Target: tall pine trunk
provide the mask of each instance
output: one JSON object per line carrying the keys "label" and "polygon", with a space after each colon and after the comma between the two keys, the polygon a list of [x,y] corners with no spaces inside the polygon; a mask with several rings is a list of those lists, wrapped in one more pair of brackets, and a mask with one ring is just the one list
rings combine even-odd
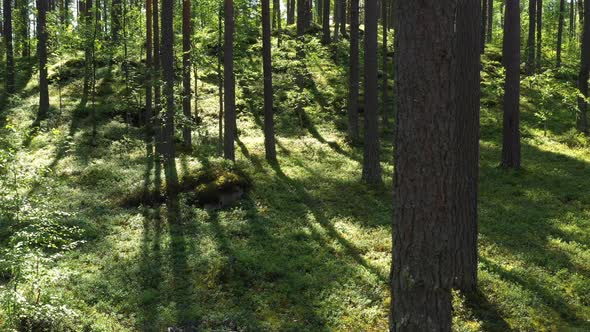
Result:
{"label": "tall pine trunk", "polygon": [[224,155],[225,159],[235,161],[235,146],[234,141],[236,137],[236,121],[235,98],[235,82],[233,58],[234,24],[234,13],[233,0],[224,0],[225,7],[224,10],[225,15],[224,50],[224,77],[225,103],[224,122],[225,126],[224,139]]}
{"label": "tall pine trunk", "polygon": [[153,29],[153,69],[154,81],[154,135],[157,159],[163,154],[162,140],[163,142],[162,131],[162,122],[160,116],[162,104],[161,101],[161,72],[160,68],[161,64],[160,57],[160,36],[159,13],[159,0],[153,0],[153,12],[152,10],[153,17],[152,21]]}
{"label": "tall pine trunk", "polygon": [[13,43],[12,32],[12,0],[3,0],[3,27],[4,45],[6,56],[5,86],[6,92],[10,94],[15,92],[15,80],[14,57]]}
{"label": "tall pine trunk", "polygon": [[[455,98],[453,74],[455,29],[457,0],[420,1],[410,0],[396,0],[395,39],[395,94],[396,98],[395,171],[395,215],[393,225],[393,243],[392,298],[390,314],[390,331],[451,331],[452,321],[452,272],[451,242],[455,240],[451,232],[456,221],[454,195],[456,188],[455,174],[458,166],[455,156],[457,133],[454,106]],[[476,29],[477,34],[481,34],[481,29]]]}
{"label": "tall pine trunk", "polygon": [[166,183],[168,198],[175,194],[178,186],[178,182],[175,164],[174,117],[175,108],[174,105],[174,55],[173,50],[174,40],[173,21],[174,7],[173,9],[174,0],[162,0],[161,31],[162,42],[161,47],[162,76],[164,83],[164,92],[166,109],[164,114],[163,143],[163,148]]}
{"label": "tall pine trunk", "polygon": [[493,0],[489,0],[489,2],[487,8],[488,9],[487,16],[487,25],[486,42],[491,43],[493,39],[493,32],[494,12],[494,2]]}
{"label": "tall pine trunk", "polygon": [[384,128],[388,126],[389,118],[388,95],[388,64],[387,60],[388,52],[388,48],[387,46],[388,40],[387,36],[388,32],[388,22],[387,18],[388,14],[388,0],[381,0],[381,5],[382,15],[381,19],[382,27],[382,89],[382,120]]}
{"label": "tall pine trunk", "polygon": [[[183,96],[182,103],[183,113],[186,121],[191,122],[192,117],[191,106],[191,57],[191,0],[183,0],[182,38],[183,50]],[[183,127],[183,141],[185,148],[190,149],[192,145],[191,128],[190,124],[185,124]]]}
{"label": "tall pine trunk", "polygon": [[152,20],[152,0],[145,0],[146,20],[146,90],[145,121],[147,141],[150,141],[153,129],[152,98],[152,83],[153,59],[152,55],[153,49]]}
{"label": "tall pine trunk", "polygon": [[377,0],[368,0],[365,4],[365,39],[364,37],[365,62],[364,66],[365,78],[364,86],[365,104],[364,110],[365,118],[365,128],[364,151],[362,177],[363,181],[372,184],[376,184],[381,183],[380,150],[379,140],[378,109],[378,26],[377,22],[379,16]]}
{"label": "tall pine trunk", "polygon": [[527,47],[527,59],[526,64],[527,74],[531,75],[534,73],[535,63],[535,41],[536,19],[536,11],[537,7],[536,2],[538,0],[529,0],[529,4],[528,13],[529,17]]}
{"label": "tall pine trunk", "polygon": [[[578,83],[578,87],[580,92],[584,97],[588,98],[588,84],[590,65],[590,0],[584,0],[584,14],[581,51],[581,59]],[[579,97],[578,100],[579,110],[577,122],[578,131],[588,134],[588,126],[587,111],[588,103],[583,98]]]}
{"label": "tall pine trunk", "polygon": [[479,153],[480,76],[480,68],[481,64],[479,50],[482,36],[478,31],[478,24],[481,11],[480,1],[460,0],[457,12],[456,36],[454,46],[456,54],[456,61],[453,80],[456,85],[456,100],[454,104],[456,108],[456,114],[455,119],[457,131],[457,143],[455,151],[455,157],[458,164],[456,171],[457,189],[455,193],[457,201],[457,215],[454,224],[456,228],[455,232],[454,249],[450,252],[455,259],[454,287],[466,292],[473,292],[477,287],[477,270],[478,266],[477,243],[478,234],[477,219]]}
{"label": "tall pine trunk", "polygon": [[351,143],[357,142],[359,138],[358,100],[359,96],[359,0],[351,0],[350,21],[350,45],[349,84],[348,107],[348,138]]}
{"label": "tall pine trunk", "polygon": [[323,27],[323,32],[322,41],[324,44],[328,44],[331,42],[330,29],[330,0],[318,0],[324,2],[323,7],[322,23]]}
{"label": "tall pine trunk", "polygon": [[[485,51],[486,38],[487,26],[488,4],[488,0],[483,0],[483,5],[481,11],[481,24],[480,28],[481,34],[481,53],[482,55]],[[479,1],[481,0],[477,0],[475,1]]]}
{"label": "tall pine trunk", "polygon": [[44,0],[36,0],[37,12],[37,36],[38,40],[37,45],[37,55],[39,63],[39,118],[43,119],[48,115],[49,109],[49,100],[48,81],[47,77],[48,73],[47,66],[47,49],[48,33],[46,23],[46,18],[48,6],[47,2]]}
{"label": "tall pine trunk", "polygon": [[[503,167],[516,169],[520,168],[520,164],[521,154],[519,124],[520,120],[519,108],[520,86],[520,15],[519,0],[506,1],[506,9],[504,30],[503,53],[503,60],[506,71],[506,75],[504,87],[505,92],[504,97],[502,162]],[[529,31],[529,45],[530,43],[531,34]]]}
{"label": "tall pine trunk", "polygon": [[563,33],[564,27],[565,3],[565,0],[560,0],[559,16],[558,23],[557,45],[556,50],[556,67],[559,68],[561,67],[562,55]]}
{"label": "tall pine trunk", "polygon": [[276,162],[276,153],[273,116],[273,98],[272,75],[271,44],[270,8],[269,0],[262,0],[262,20],[263,64],[264,86],[264,131],[266,159],[270,162]]}
{"label": "tall pine trunk", "polygon": [[537,11],[536,9],[537,18],[536,22],[537,26],[536,31],[537,35],[536,56],[536,67],[538,72],[540,72],[542,65],[542,27],[543,5],[543,0],[537,0]]}

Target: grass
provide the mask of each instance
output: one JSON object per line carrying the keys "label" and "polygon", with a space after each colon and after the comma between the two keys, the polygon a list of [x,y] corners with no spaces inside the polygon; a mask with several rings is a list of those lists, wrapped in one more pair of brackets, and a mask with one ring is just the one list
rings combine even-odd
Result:
{"label": "grass", "polygon": [[[105,66],[98,73],[105,94],[98,99],[98,145],[91,146],[89,106],[79,106],[80,78],[70,79],[63,88],[64,109],[42,122],[39,131],[30,130],[35,120],[36,86],[34,76],[3,113],[9,128],[2,128],[1,136],[15,149],[14,165],[19,165],[20,182],[15,191],[21,197],[40,197],[48,207],[71,213],[65,222],[81,227],[84,243],[41,265],[42,275],[31,270],[17,288],[34,304],[64,305],[69,309],[53,327],[57,330],[124,331],[162,331],[169,327],[217,331],[386,331],[389,302],[388,284],[391,246],[392,186],[392,147],[389,139],[383,141],[384,186],[373,190],[360,182],[362,149],[345,143],[346,58],[331,56],[346,53],[345,41],[329,51],[312,38],[305,48],[306,57],[298,59],[294,40],[285,36],[281,52],[275,52],[278,166],[265,162],[261,124],[261,91],[259,45],[254,45],[238,58],[238,114],[237,166],[253,183],[245,200],[223,210],[207,210],[191,204],[190,196],[182,194],[173,203],[132,206],[121,202],[163,182],[161,165],[151,162],[139,129],[127,124],[117,111],[117,95],[124,87],[117,73]],[[480,291],[468,297],[456,294],[454,324],[457,331],[558,331],[585,331],[590,329],[590,181],[590,153],[587,146],[570,147],[566,129],[574,125],[572,113],[556,108],[546,136],[533,114],[535,105],[528,90],[523,88],[523,169],[515,172],[498,168],[501,145],[501,116],[499,95],[485,87],[482,115],[480,198]],[[214,60],[209,67],[200,70],[199,110],[204,124],[195,131],[194,152],[180,155],[176,164],[181,177],[220,161],[215,158],[217,102]],[[0,226],[3,246],[9,246],[10,225]],[[492,78],[498,67],[486,61],[485,72]],[[56,87],[51,86],[51,105],[57,105]],[[0,328],[10,314],[0,311]],[[294,73],[307,78],[298,86]],[[40,289],[41,300],[35,303],[33,294]],[[391,137],[390,123],[382,136]]]}

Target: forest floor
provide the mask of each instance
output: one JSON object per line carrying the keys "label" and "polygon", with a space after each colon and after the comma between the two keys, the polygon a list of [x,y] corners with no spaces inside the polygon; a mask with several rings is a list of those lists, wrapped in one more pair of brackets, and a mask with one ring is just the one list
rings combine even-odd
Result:
{"label": "forest floor", "polygon": [[[106,64],[99,68],[95,105],[97,124],[96,144],[92,144],[92,100],[80,105],[82,86],[80,61],[65,59],[49,68],[72,74],[62,83],[62,111],[55,82],[50,88],[53,111],[49,119],[36,124],[37,80],[22,73],[19,94],[7,102],[2,114],[2,145],[13,150],[4,174],[14,174],[14,186],[6,197],[20,198],[19,220],[58,219],[59,223],[44,223],[53,232],[44,243],[57,238],[62,250],[52,250],[52,255],[30,251],[19,269],[19,301],[10,301],[11,290],[2,287],[0,324],[14,324],[15,313],[21,315],[17,324],[36,320],[60,330],[115,331],[162,331],[171,326],[191,330],[240,331],[385,331],[390,300],[388,288],[391,246],[393,150],[391,122],[383,129],[382,160],[385,184],[375,190],[361,183],[362,146],[351,146],[345,141],[346,59],[346,41],[328,50],[311,37],[303,59],[297,57],[294,40],[285,37],[280,56],[275,56],[276,126],[279,166],[265,162],[261,115],[260,44],[245,49],[238,65],[238,115],[237,164],[253,184],[245,199],[229,207],[213,211],[194,206],[180,194],[177,213],[171,214],[164,204],[127,204],[137,195],[163,181],[159,165],[152,163],[140,129],[126,121],[128,109],[120,109],[124,88],[122,67]],[[480,234],[479,293],[467,297],[456,294],[454,320],[456,331],[546,331],[590,330],[590,156],[588,141],[572,132],[575,116],[556,102],[545,133],[535,111],[532,89],[523,87],[522,110],[523,170],[507,171],[498,167],[501,149],[501,94],[497,93],[500,70],[495,48],[485,59],[480,171]],[[223,164],[216,156],[217,85],[214,55],[200,73],[198,109],[203,124],[194,131],[194,150],[178,154],[177,167],[181,177],[209,164]],[[0,225],[0,244],[6,247],[11,243],[11,224]],[[303,70],[308,83],[296,90],[292,73]],[[11,273],[0,273],[0,284],[10,282]]]}

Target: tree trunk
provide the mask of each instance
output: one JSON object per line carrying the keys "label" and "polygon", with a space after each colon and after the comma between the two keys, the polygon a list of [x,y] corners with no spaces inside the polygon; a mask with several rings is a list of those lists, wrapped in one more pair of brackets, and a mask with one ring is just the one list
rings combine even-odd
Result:
{"label": "tree trunk", "polygon": [[455,222],[455,239],[452,243],[455,247],[450,253],[455,259],[454,287],[466,292],[476,291],[477,285],[477,239],[478,235],[477,218],[478,186],[479,154],[480,76],[481,64],[479,50],[482,40],[478,28],[481,12],[481,5],[480,1],[461,0],[458,4],[456,29],[457,33],[454,46],[457,58],[454,70],[454,82],[456,86],[456,114],[455,119],[457,131],[457,145],[455,149],[457,166],[456,171],[457,190],[455,193],[457,201],[457,214]]}
{"label": "tree trunk", "polygon": [[174,0],[162,0],[161,29],[162,44],[161,55],[162,69],[164,85],[164,92],[166,104],[166,110],[164,115],[163,144],[164,159],[165,163],[166,189],[169,198],[175,194],[178,186],[178,182],[175,164],[174,119],[174,114],[175,110],[174,103],[174,55],[173,50],[174,40],[173,21],[174,7]]}
{"label": "tree trunk", "polygon": [[[480,28],[481,34],[481,53],[482,55],[485,51],[486,36],[487,26],[488,3],[488,0],[483,0],[483,4],[481,12],[481,24]],[[475,1],[479,1],[481,0],[477,0]]]}
{"label": "tree trunk", "polygon": [[494,12],[494,2],[493,0],[489,0],[489,2],[487,6],[488,11],[487,16],[488,21],[487,22],[487,34],[486,39],[489,44],[493,41],[493,32]]}
{"label": "tree trunk", "polygon": [[379,14],[376,0],[370,0],[365,3],[365,36],[364,40],[365,60],[364,68],[365,72],[364,92],[365,96],[365,129],[364,152],[362,177],[363,181],[372,184],[381,184],[380,151],[379,139],[378,112],[378,60],[377,23]]}
{"label": "tree trunk", "polygon": [[[519,0],[506,2],[506,7],[503,49],[503,60],[506,71],[504,103],[502,162],[503,167],[516,169],[520,168],[520,139],[519,124],[520,118],[519,109],[520,87],[520,15]],[[529,40],[532,34],[529,31]]]}
{"label": "tree trunk", "polygon": [[287,13],[287,25],[291,25],[295,23],[295,0],[287,0],[287,6],[288,4]]}
{"label": "tree trunk", "polygon": [[49,109],[49,96],[47,74],[48,76],[47,63],[47,47],[48,33],[46,25],[47,3],[45,0],[36,0],[37,12],[37,36],[38,40],[37,45],[37,55],[39,63],[39,118],[44,119],[48,115]]}
{"label": "tree trunk", "polygon": [[302,36],[306,31],[305,27],[306,13],[306,7],[307,0],[297,0],[297,34],[298,36]]}
{"label": "tree trunk", "polygon": [[[187,121],[192,122],[191,101],[192,94],[191,93],[191,37],[191,0],[183,0],[183,19],[182,23],[183,39],[182,38],[183,46],[183,103],[182,101],[183,113]],[[191,126],[185,124],[183,127],[183,134],[184,146],[189,149],[192,147]]]}
{"label": "tree trunk", "polygon": [[125,0],[112,0],[111,9],[111,37],[114,42],[115,42],[119,41],[119,37],[121,24],[121,1],[127,1]]}
{"label": "tree trunk", "polygon": [[[21,23],[17,32],[20,40],[19,42],[20,46],[21,56],[23,58],[29,58],[31,55],[29,36],[29,0],[20,0],[19,9]],[[49,7],[46,3],[46,13],[48,9],[49,11]]]}
{"label": "tree trunk", "polygon": [[271,45],[270,9],[269,0],[262,0],[262,11],[263,55],[264,94],[264,127],[265,145],[266,159],[270,162],[276,162],[276,152],[274,131],[273,110],[273,97],[272,74]]}
{"label": "tree trunk", "polygon": [[571,40],[574,36],[575,17],[574,12],[575,14],[574,8],[575,10],[575,0],[570,0],[569,7],[569,39]]}
{"label": "tree trunk", "polygon": [[[532,75],[534,73],[535,63],[535,40],[536,18],[536,7],[537,9],[536,0],[529,0],[529,6],[528,10],[529,18],[529,26],[527,44],[527,59],[526,66],[528,75]],[[505,14],[508,16],[508,13]]]}
{"label": "tree trunk", "polygon": [[536,67],[538,72],[540,72],[542,66],[541,61],[542,63],[542,26],[543,4],[543,0],[537,0],[537,12],[536,10],[537,18],[536,22],[537,26],[536,31],[537,35],[536,56]]}
{"label": "tree trunk", "polygon": [[218,153],[220,157],[222,155],[223,145],[223,129],[224,107],[223,102],[224,98],[223,89],[223,85],[224,85],[221,67],[223,59],[223,51],[221,38],[222,32],[222,18],[223,14],[221,4],[219,8],[218,23],[218,63],[217,67],[218,81],[218,96],[219,100],[218,121]]}
{"label": "tree trunk", "polygon": [[92,22],[93,0],[85,0],[83,10],[84,19],[83,17],[86,34],[85,49],[85,72],[83,88],[83,100],[87,100],[90,92],[90,88],[92,76],[92,67],[91,69],[92,61],[92,48],[94,44],[94,40],[90,36],[91,36]]}
{"label": "tree trunk", "polygon": [[233,0],[224,0],[225,11],[224,68],[225,111],[224,114],[225,129],[224,138],[224,158],[235,161],[235,148],[234,141],[236,137],[236,121],[235,98],[235,82],[233,58],[234,24],[234,15]]}
{"label": "tree trunk", "polygon": [[388,62],[387,64],[388,49],[387,45],[388,41],[387,37],[388,31],[388,24],[387,20],[388,12],[388,0],[381,0],[382,20],[382,62],[382,117],[383,127],[386,128],[389,122],[388,92]]}
{"label": "tree trunk", "polygon": [[331,42],[330,29],[330,0],[321,0],[319,1],[324,1],[323,8],[323,13],[322,18],[323,22],[323,32],[322,41],[324,44],[328,44]]}
{"label": "tree trunk", "polygon": [[560,0],[560,7],[559,11],[558,28],[557,40],[556,57],[556,67],[559,68],[561,67],[561,61],[563,38],[564,23],[565,7],[565,0]]}
{"label": "tree trunk", "polygon": [[339,3],[340,13],[339,18],[340,16],[340,27],[339,25],[341,35],[344,37],[347,35],[346,30],[346,0],[335,0]]}
{"label": "tree trunk", "polygon": [[359,0],[351,0],[351,8],[350,13],[351,17],[350,22],[350,44],[349,85],[348,108],[348,138],[352,144],[359,140],[359,121],[358,110],[359,88]]}
{"label": "tree trunk", "polygon": [[159,0],[153,0],[153,12],[152,10],[153,17],[152,21],[153,27],[153,64],[154,72],[153,70],[154,78],[154,131],[155,145],[158,159],[163,153],[163,149],[162,122],[160,118],[160,114],[162,105],[161,98],[161,72],[160,67],[161,63],[160,56],[160,38],[159,15]]}
{"label": "tree trunk", "polygon": [[[455,221],[454,209],[455,173],[458,167],[455,156],[457,135],[454,106],[453,73],[455,28],[457,0],[442,0],[425,2],[412,0],[396,0],[395,41],[396,104],[395,165],[395,215],[393,225],[393,245],[392,298],[390,314],[390,331],[451,331],[452,319],[452,270],[451,243],[454,239],[452,232]],[[480,28],[481,21],[476,23]]]}
{"label": "tree trunk", "polygon": [[[579,74],[578,85],[580,92],[584,97],[588,98],[588,84],[590,65],[590,9],[590,0],[584,0],[584,19],[581,50],[581,61]],[[578,98],[579,112],[577,122],[578,131],[588,134],[587,102],[582,98]]]}
{"label": "tree trunk", "polygon": [[152,20],[152,0],[145,0],[146,20],[146,94],[145,119],[146,131],[148,142],[150,139],[152,134],[153,126],[152,103],[152,76],[153,64],[152,66],[153,59],[152,55],[153,49]]}
{"label": "tree trunk", "polygon": [[6,55],[5,89],[8,94],[15,93],[15,80],[14,57],[13,45],[12,32],[12,0],[4,0],[3,3],[3,28],[4,44]]}

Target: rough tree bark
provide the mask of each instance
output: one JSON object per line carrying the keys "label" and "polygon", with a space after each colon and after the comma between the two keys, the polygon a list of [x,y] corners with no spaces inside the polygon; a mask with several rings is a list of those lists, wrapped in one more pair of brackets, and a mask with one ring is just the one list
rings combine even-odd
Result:
{"label": "rough tree bark", "polygon": [[492,0],[487,0],[489,1],[487,7],[488,10],[487,15],[487,26],[486,41],[490,44],[493,40],[493,31],[494,11],[494,1]]}
{"label": "rough tree bark", "polygon": [[162,122],[160,116],[162,104],[161,101],[161,72],[160,68],[161,64],[160,55],[160,36],[159,13],[159,0],[153,0],[153,12],[152,10],[153,17],[152,21],[153,27],[153,52],[154,96],[154,134],[157,159],[163,154],[163,149]]}
{"label": "rough tree bark", "polygon": [[235,147],[234,142],[236,135],[236,121],[235,98],[235,82],[233,58],[234,24],[234,15],[233,0],[224,0],[225,23],[224,42],[224,77],[225,103],[224,122],[225,126],[224,139],[224,158],[235,161]]}
{"label": "rough tree bark", "polygon": [[480,28],[481,34],[481,53],[482,55],[485,51],[486,37],[487,28],[488,0],[483,0],[483,5],[481,9],[481,24]]}
{"label": "rough tree bark", "polygon": [[[506,69],[505,90],[504,96],[503,131],[502,164],[503,167],[516,169],[520,168],[521,156],[519,124],[520,119],[519,108],[520,86],[520,15],[519,0],[506,1],[506,9],[504,30],[503,53],[503,61]],[[531,35],[529,31],[529,40]]]}
{"label": "rough tree bark", "polygon": [[364,84],[365,98],[365,129],[364,150],[362,180],[371,184],[376,184],[381,183],[380,150],[379,140],[378,109],[378,44],[377,39],[378,35],[377,28],[377,23],[379,14],[376,0],[368,0],[365,4],[365,36],[364,40],[365,60],[365,80]]}
{"label": "rough tree bark", "polygon": [[382,55],[382,117],[383,127],[387,127],[389,120],[388,93],[388,62],[387,64],[388,49],[387,45],[388,41],[387,37],[388,31],[387,17],[388,15],[388,0],[381,0],[382,20],[382,48],[383,46]]}
{"label": "rough tree bark", "polygon": [[456,170],[457,191],[455,193],[457,201],[457,210],[454,249],[450,252],[456,260],[454,264],[454,287],[466,292],[476,291],[477,285],[477,270],[478,266],[477,241],[478,236],[477,217],[479,157],[479,125],[480,103],[480,71],[481,65],[479,49],[482,42],[478,29],[479,16],[481,12],[481,5],[479,1],[459,0],[457,16],[455,45],[456,59],[454,71],[454,81],[456,85],[456,99],[454,103],[456,110],[457,141],[456,145],[455,156],[458,166]]}
{"label": "rough tree bark", "polygon": [[452,270],[451,243],[455,238],[451,231],[455,222],[455,198],[457,164],[455,156],[457,133],[454,105],[455,97],[453,74],[455,26],[456,20],[457,0],[432,0],[428,1],[396,0],[396,10],[395,29],[396,33],[395,72],[396,119],[395,150],[395,216],[393,224],[393,248],[392,299],[390,314],[390,331],[451,331],[452,319],[451,291],[453,276]]}
{"label": "rough tree bark", "polygon": [[153,68],[152,65],[153,59],[152,55],[153,49],[152,20],[152,0],[145,0],[146,20],[146,92],[145,121],[147,140],[150,140],[152,133],[152,124],[153,120],[152,109],[152,72]]}

